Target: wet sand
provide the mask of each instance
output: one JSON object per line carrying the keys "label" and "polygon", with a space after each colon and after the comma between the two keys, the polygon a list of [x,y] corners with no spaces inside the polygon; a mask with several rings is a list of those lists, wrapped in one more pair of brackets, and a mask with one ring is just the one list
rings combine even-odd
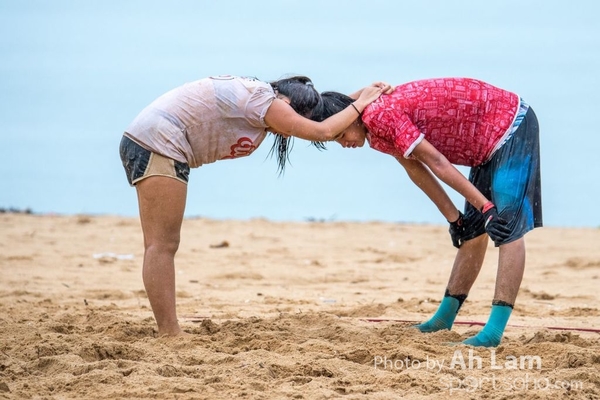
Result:
{"label": "wet sand", "polygon": [[452,344],[476,333],[487,318],[493,293],[498,251],[490,244],[484,267],[452,330],[424,335],[411,328],[411,323],[427,319],[436,309],[443,294],[455,253],[445,226],[380,223],[317,222],[277,223],[259,219],[247,221],[184,220],[181,247],[176,259],[178,312],[184,330],[192,335],[173,339],[159,338],[141,279],[142,237],[138,219],[108,216],[64,216],[0,213],[0,399],[232,399],[365,399],[448,399],[600,399],[600,335],[592,330],[600,328],[600,229],[541,228],[527,235],[527,265],[521,291],[502,344],[494,350]]}

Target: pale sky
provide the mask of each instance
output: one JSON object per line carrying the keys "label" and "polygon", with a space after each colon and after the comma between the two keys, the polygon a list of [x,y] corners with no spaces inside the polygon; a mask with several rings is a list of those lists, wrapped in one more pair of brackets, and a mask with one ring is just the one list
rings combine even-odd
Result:
{"label": "pale sky", "polygon": [[[137,215],[136,191],[127,185],[118,156],[118,143],[125,127],[145,105],[167,90],[191,80],[218,74],[252,75],[267,81],[291,74],[309,75],[319,90],[353,91],[378,79],[397,84],[416,79],[446,76],[471,76],[521,94],[535,110],[541,123],[543,198],[546,225],[600,227],[600,219],[594,211],[600,194],[598,156],[600,142],[597,124],[600,58],[599,4],[595,1],[418,1],[220,1],[14,1],[0,0],[0,117],[1,122],[0,171],[4,181],[0,190],[0,208],[30,208],[35,212]],[[445,223],[441,216],[392,158],[367,148],[346,151],[333,142],[323,154],[296,140],[291,166],[283,178],[277,176],[275,160],[267,158],[271,137],[249,158],[220,162],[192,170],[186,215],[219,218],[265,218],[280,220],[328,219],[333,220],[373,220]],[[457,205],[462,207],[462,198],[452,193]]]}

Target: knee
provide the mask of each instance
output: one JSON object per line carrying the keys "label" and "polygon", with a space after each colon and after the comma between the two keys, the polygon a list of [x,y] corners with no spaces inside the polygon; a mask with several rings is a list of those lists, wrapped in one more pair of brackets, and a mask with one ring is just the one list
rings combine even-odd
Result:
{"label": "knee", "polygon": [[145,239],[145,252],[157,252],[165,254],[175,254],[179,248],[180,240],[180,235],[179,234],[175,235],[165,235],[155,238]]}

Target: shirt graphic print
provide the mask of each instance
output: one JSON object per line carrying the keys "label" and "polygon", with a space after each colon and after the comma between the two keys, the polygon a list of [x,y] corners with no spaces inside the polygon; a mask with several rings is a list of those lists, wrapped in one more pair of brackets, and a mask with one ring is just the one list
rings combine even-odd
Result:
{"label": "shirt graphic print", "polygon": [[398,157],[409,157],[416,146],[425,138],[452,163],[457,165],[474,166],[482,164],[489,159],[495,146],[509,132],[519,106],[519,96],[513,93],[474,79],[466,78],[441,78],[416,81],[397,86],[391,95],[383,95],[365,109],[362,119],[369,132],[367,138],[371,147],[379,151]]}

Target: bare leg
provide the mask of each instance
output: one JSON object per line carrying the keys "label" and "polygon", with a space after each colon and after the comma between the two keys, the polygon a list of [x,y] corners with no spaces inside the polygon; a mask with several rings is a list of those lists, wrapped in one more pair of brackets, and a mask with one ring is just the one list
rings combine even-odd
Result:
{"label": "bare leg", "polygon": [[468,294],[478,275],[481,269],[487,248],[488,238],[487,234],[483,234],[478,237],[464,243],[460,248],[457,253],[447,287],[446,293],[436,312],[430,319],[423,323],[414,326],[422,332],[433,332],[446,329],[451,329],[457,314],[464,300]]}
{"label": "bare leg", "polygon": [[449,293],[455,295],[467,295],[472,287],[481,269],[485,257],[488,241],[488,234],[483,234],[473,239],[465,242],[458,250],[449,280],[447,288]]}
{"label": "bare leg", "polygon": [[499,247],[499,262],[496,280],[496,284],[494,298],[495,301],[502,301],[514,305],[522,280],[524,273],[525,262],[526,254],[524,238],[522,238]]}
{"label": "bare leg", "polygon": [[464,344],[475,346],[494,347],[500,345],[504,331],[512,312],[512,305],[514,305],[521,283],[524,271],[525,259],[525,248],[524,239],[522,238],[499,247],[499,260],[496,281],[496,287],[490,316],[484,328],[476,335],[463,341]]}
{"label": "bare leg", "polygon": [[142,274],[145,287],[158,327],[158,334],[172,336],[183,334],[177,319],[176,308],[175,275],[174,257],[180,242],[180,233],[186,201],[187,187],[184,183],[172,178],[160,176],[151,176],[141,181],[136,185],[138,197],[140,216],[145,248]]}

